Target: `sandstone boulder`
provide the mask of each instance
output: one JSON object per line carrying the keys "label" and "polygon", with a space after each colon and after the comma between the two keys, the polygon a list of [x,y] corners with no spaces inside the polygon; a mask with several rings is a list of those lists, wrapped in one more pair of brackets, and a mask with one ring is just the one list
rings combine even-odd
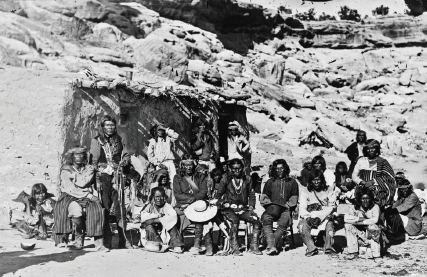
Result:
{"label": "sandstone boulder", "polygon": [[405,102],[405,98],[398,95],[392,94],[378,94],[376,98],[378,100],[376,100],[378,105],[386,106],[391,105],[400,105],[404,103]]}
{"label": "sandstone boulder", "polygon": [[318,128],[316,131],[317,134],[325,139],[329,142],[338,150],[342,152],[346,149],[354,137],[354,134],[344,127],[340,126],[330,119],[326,118],[321,118],[315,122]]}
{"label": "sandstone boulder", "polygon": [[356,91],[371,90],[377,90],[382,87],[386,85],[398,85],[399,81],[397,78],[390,78],[382,76],[376,78],[368,80],[365,80],[358,84],[355,88]]}
{"label": "sandstone boulder", "polygon": [[[158,35],[155,33],[163,31],[159,29],[152,33],[138,44],[135,48],[134,60],[136,64],[136,68],[144,68],[164,77],[168,78],[177,82],[181,82],[185,77],[188,62],[187,53],[187,48],[185,44],[170,37]],[[175,37],[170,34],[170,36]]]}
{"label": "sandstone boulder", "polygon": [[125,38],[123,33],[115,26],[105,23],[99,23],[94,26],[93,31],[93,35],[91,35],[97,39],[97,40],[112,43],[122,42]]}
{"label": "sandstone boulder", "polygon": [[108,15],[110,12],[106,6],[95,0],[89,0],[91,1],[86,1],[77,7],[77,10],[74,16],[81,19],[84,19],[96,22],[100,22],[104,20],[108,17]]}
{"label": "sandstone boulder", "polygon": [[305,74],[303,75],[302,79],[302,83],[303,83],[312,90],[319,88],[323,85],[322,84],[320,81],[319,76],[314,73],[314,72],[310,70]]}
{"label": "sandstone boulder", "polygon": [[411,79],[412,75],[412,72],[409,70],[407,70],[403,72],[400,76],[399,80],[399,84],[403,86],[409,86],[410,84]]}

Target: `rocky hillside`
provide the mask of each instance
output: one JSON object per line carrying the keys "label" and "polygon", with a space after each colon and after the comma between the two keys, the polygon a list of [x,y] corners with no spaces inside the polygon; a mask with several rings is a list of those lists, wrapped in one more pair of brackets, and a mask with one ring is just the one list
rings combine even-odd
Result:
{"label": "rocky hillside", "polygon": [[358,23],[342,21],[302,22],[275,10],[265,10],[261,7],[229,0],[168,0],[110,1],[99,0],[15,1],[0,1],[0,63],[40,70],[79,72],[88,68],[98,75],[112,77],[124,76],[126,70],[133,70],[135,80],[144,80],[144,76],[155,74],[176,83],[203,88],[224,87],[252,97],[248,118],[253,128],[254,165],[265,165],[278,156],[284,156],[291,161],[293,170],[300,170],[300,160],[307,155],[312,156],[323,150],[330,158],[329,167],[339,160],[347,160],[342,152],[351,142],[357,129],[365,129],[369,137],[382,140],[383,152],[398,163],[401,170],[414,171],[413,165],[426,158],[427,53],[422,49],[427,43],[427,18],[398,15],[371,19]]}

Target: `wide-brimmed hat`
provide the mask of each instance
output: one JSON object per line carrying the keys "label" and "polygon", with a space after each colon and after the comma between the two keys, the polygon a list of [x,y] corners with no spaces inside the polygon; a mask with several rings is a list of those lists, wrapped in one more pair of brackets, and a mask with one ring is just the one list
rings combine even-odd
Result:
{"label": "wide-brimmed hat", "polygon": [[185,216],[191,221],[198,222],[204,222],[209,220],[213,218],[217,214],[217,210],[218,210],[217,206],[212,206],[207,202],[202,200],[198,200],[193,203],[187,207],[184,211]]}
{"label": "wide-brimmed hat", "polygon": [[147,251],[152,252],[162,253],[166,251],[169,248],[167,244],[163,244],[159,242],[149,241],[147,241],[143,249]]}

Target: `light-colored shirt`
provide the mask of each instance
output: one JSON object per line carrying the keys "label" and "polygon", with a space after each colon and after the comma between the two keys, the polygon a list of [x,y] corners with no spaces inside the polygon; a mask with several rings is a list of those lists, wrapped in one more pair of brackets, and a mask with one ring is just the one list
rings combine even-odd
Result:
{"label": "light-colored shirt", "polygon": [[150,204],[145,207],[141,213],[141,223],[142,223],[150,219],[153,219],[158,218],[163,227],[167,230],[169,230],[173,228],[177,222],[177,214],[175,210],[170,204],[166,203],[165,204],[165,205],[159,209],[158,210],[154,204]]}
{"label": "light-colored shirt", "polygon": [[[300,192],[299,201],[300,205],[299,208],[300,218],[316,217],[323,218],[332,213],[332,208],[336,207],[337,198],[333,188],[328,186],[328,190],[319,192],[315,191],[308,191],[306,187],[303,187]],[[316,204],[316,203],[321,205],[324,212],[320,211],[316,211],[308,212],[307,207],[312,204]]]}
{"label": "light-colored shirt", "polygon": [[249,141],[247,141],[247,139],[241,135],[234,137],[232,136],[227,138],[228,144],[228,158],[229,160],[234,159],[241,159],[243,158],[241,154],[244,151],[242,150],[244,146],[249,145]]}
{"label": "light-colored shirt", "polygon": [[158,137],[157,141],[153,138],[149,140],[149,144],[147,152],[147,155],[149,162],[157,166],[163,162],[169,160],[174,160],[174,156],[172,150],[172,145],[175,140],[178,139],[179,136],[180,135],[173,130],[167,127],[166,131],[166,137],[162,138]]}
{"label": "light-colored shirt", "polygon": [[348,215],[346,214],[344,218],[345,223],[350,223],[356,225],[368,225],[377,224],[379,219],[380,214],[380,210],[379,206],[375,204],[373,208],[366,211],[365,211],[361,208],[358,210],[353,210],[353,213]]}
{"label": "light-colored shirt", "polygon": [[91,186],[93,179],[95,175],[95,168],[91,165],[86,165],[78,171],[73,166],[69,165],[65,165],[61,170],[60,178],[61,180],[61,191],[66,193],[77,198],[83,198],[88,196],[92,192],[92,188]]}
{"label": "light-colored shirt", "polygon": [[[363,157],[359,159],[356,164],[354,170],[352,174],[352,180],[357,184],[358,184],[363,181],[359,176],[359,174],[360,170],[364,169],[365,170],[370,170],[372,173],[373,175],[373,172],[377,171],[377,166],[376,162],[375,164],[371,166],[369,165],[369,161],[367,157]],[[373,177],[369,179],[373,179]]]}

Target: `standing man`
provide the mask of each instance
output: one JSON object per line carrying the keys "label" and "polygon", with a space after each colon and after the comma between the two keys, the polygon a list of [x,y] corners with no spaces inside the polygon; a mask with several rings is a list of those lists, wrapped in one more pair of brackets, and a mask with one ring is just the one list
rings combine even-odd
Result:
{"label": "standing man", "polygon": [[366,144],[367,137],[365,131],[359,130],[357,133],[356,138],[356,142],[353,142],[345,151],[348,157],[351,162],[348,173],[348,177],[351,178],[353,171],[359,157],[363,157],[363,148]]}
{"label": "standing man", "polygon": [[110,214],[115,216],[119,237],[119,241],[118,248],[133,248],[125,236],[126,226],[125,208],[124,203],[119,203],[119,194],[118,189],[115,185],[120,177],[118,173],[119,167],[127,167],[130,163],[130,157],[126,150],[123,140],[117,133],[116,124],[116,120],[109,115],[102,117],[101,124],[101,128],[92,140],[91,145],[92,163],[98,171],[97,182],[99,181],[101,193],[102,204],[105,209],[104,240],[104,245],[108,248],[112,248],[112,233],[109,225],[110,219]]}
{"label": "standing man", "polygon": [[178,138],[179,136],[175,131],[160,124],[156,124],[151,130],[151,133],[153,137],[149,140],[149,144],[147,152],[147,156],[150,163],[152,163],[158,170],[160,164],[164,165],[167,169],[169,173],[170,180],[174,181],[174,177],[176,174],[176,168],[174,162],[174,155],[172,151],[174,143]]}
{"label": "standing man", "polygon": [[215,168],[215,163],[216,155],[213,140],[209,132],[207,122],[204,120],[199,120],[196,125],[197,130],[192,139],[192,149],[198,158],[200,164],[204,164],[208,166],[209,172]]}
{"label": "standing man", "polygon": [[262,253],[259,249],[258,239],[260,233],[261,223],[258,217],[254,211],[256,201],[254,189],[252,185],[252,179],[244,174],[243,170],[244,166],[242,160],[238,159],[232,159],[229,163],[231,173],[223,177],[220,183],[216,197],[220,205],[223,209],[222,213],[231,224],[230,233],[230,253],[236,256],[241,256],[237,239],[239,222],[241,220],[248,222],[253,224],[253,235],[249,252],[258,255],[262,255]]}
{"label": "standing man", "polygon": [[[264,233],[266,236],[267,244],[266,255],[273,255],[277,253],[277,244],[284,234],[291,223],[292,220],[291,211],[294,210],[298,202],[298,194],[299,196],[298,184],[295,179],[289,178],[290,169],[285,160],[283,159],[278,159],[273,162],[272,169],[272,177],[265,184],[260,200],[261,205],[265,208],[265,212],[262,214],[261,219],[263,226]],[[275,232],[273,232],[273,222],[278,221],[278,226]]]}

